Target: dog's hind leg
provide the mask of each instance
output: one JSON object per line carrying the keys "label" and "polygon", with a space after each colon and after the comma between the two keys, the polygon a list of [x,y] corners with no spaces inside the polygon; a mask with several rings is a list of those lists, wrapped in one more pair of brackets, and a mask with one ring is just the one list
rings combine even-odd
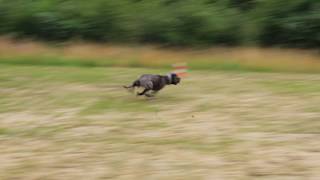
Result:
{"label": "dog's hind leg", "polygon": [[133,86],[122,86],[128,90],[128,92],[133,93],[135,92],[135,87]]}
{"label": "dog's hind leg", "polygon": [[153,97],[159,92],[157,91],[152,91],[152,92],[147,94],[146,92],[145,96],[149,97]]}
{"label": "dog's hind leg", "polygon": [[145,95],[145,93],[149,91],[151,89],[144,89],[144,91],[140,93],[137,93],[138,96]]}
{"label": "dog's hind leg", "polygon": [[131,85],[129,86],[123,86],[124,88],[129,89],[133,88],[133,86]]}
{"label": "dog's hind leg", "polygon": [[133,93],[135,88],[133,88],[135,87],[131,85],[129,86],[122,86],[130,92]]}
{"label": "dog's hind leg", "polygon": [[140,84],[139,80],[137,80],[133,82],[132,85],[128,86],[122,86],[125,88],[129,89],[130,88],[139,87],[140,85]]}
{"label": "dog's hind leg", "polygon": [[135,88],[132,86],[124,86],[122,87],[126,88],[129,93],[134,93],[135,92]]}
{"label": "dog's hind leg", "polygon": [[152,95],[154,96],[160,91],[152,91]]}

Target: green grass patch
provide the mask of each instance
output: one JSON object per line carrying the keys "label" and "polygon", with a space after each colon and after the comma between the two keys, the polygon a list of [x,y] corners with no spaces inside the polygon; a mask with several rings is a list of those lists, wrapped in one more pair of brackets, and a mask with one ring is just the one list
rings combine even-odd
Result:
{"label": "green grass patch", "polygon": [[0,128],[0,136],[3,135],[1,136],[6,135],[11,135],[11,131],[7,128]]}
{"label": "green grass patch", "polygon": [[1,64],[20,65],[30,65],[51,66],[73,66],[88,67],[107,66],[111,66],[114,61],[112,60],[104,61],[100,61],[102,62],[92,60],[75,58],[69,58],[54,56],[34,56],[36,57],[30,56],[19,56],[15,57],[2,57],[0,58],[0,62]]}
{"label": "green grass patch", "polygon": [[144,63],[138,60],[134,59],[123,59],[105,58],[101,59],[101,58],[97,59],[93,58],[74,58],[59,56],[18,56],[14,57],[0,57],[0,64],[17,65],[21,65],[44,66],[66,66],[71,67],[69,66],[80,67],[140,67],[163,68],[167,68],[171,66],[167,64],[161,64]]}
{"label": "green grass patch", "polygon": [[[79,67],[122,67],[147,68],[171,69],[171,65],[175,62],[173,61],[171,62],[166,60],[162,61],[153,62],[152,59],[149,61],[145,61],[138,59],[133,58],[131,59],[99,58],[101,59],[87,58],[74,58],[59,56],[47,56],[27,56],[5,57],[0,57],[0,64],[18,65],[47,66],[56,66]],[[316,73],[320,72],[320,71],[315,71],[300,69],[302,70],[283,68],[285,67],[277,67],[249,64],[243,62],[226,59],[214,59],[210,60],[196,59],[193,60],[186,60],[190,69],[193,70],[215,70],[245,72],[295,72]]]}

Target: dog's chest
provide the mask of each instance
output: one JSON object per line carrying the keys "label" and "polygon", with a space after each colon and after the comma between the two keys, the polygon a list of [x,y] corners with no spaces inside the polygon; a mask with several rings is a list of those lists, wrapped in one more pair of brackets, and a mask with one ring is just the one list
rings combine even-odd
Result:
{"label": "dog's chest", "polygon": [[160,76],[156,76],[152,79],[153,87],[152,89],[156,91],[161,90],[166,84],[166,83],[165,79]]}
{"label": "dog's chest", "polygon": [[159,80],[154,82],[153,84],[154,86],[153,85],[153,90],[156,90],[157,91],[162,89],[165,85],[165,81],[161,79],[159,79]]}

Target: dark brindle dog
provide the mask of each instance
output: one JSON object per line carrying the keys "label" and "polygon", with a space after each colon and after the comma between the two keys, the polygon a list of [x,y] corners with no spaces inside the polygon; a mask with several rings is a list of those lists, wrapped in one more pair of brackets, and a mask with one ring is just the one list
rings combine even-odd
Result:
{"label": "dark brindle dog", "polygon": [[154,95],[157,92],[162,89],[167,85],[173,84],[176,85],[180,82],[181,79],[174,73],[172,73],[164,76],[162,75],[157,75],[147,74],[140,76],[140,78],[136,80],[129,86],[123,86],[128,89],[132,89],[132,90],[136,87],[143,87],[144,89],[142,92],[137,94],[138,96],[144,95],[148,97],[153,96],[149,94],[147,94],[148,91],[152,91]]}

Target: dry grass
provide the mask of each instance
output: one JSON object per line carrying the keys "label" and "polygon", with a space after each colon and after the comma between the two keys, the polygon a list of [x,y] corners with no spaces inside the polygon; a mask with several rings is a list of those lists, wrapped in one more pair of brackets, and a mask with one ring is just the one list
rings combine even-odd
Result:
{"label": "dry grass", "polygon": [[[267,48],[211,48],[203,50],[191,49],[168,49],[158,48],[154,46],[122,46],[103,44],[99,44],[76,42],[58,46],[49,46],[42,43],[29,41],[22,41],[16,42],[7,38],[0,38],[0,62],[10,63],[10,58],[14,59],[20,57],[17,63],[28,64],[24,61],[30,61],[29,65],[30,64],[44,63],[41,60],[50,57],[58,58],[59,62],[62,66],[64,61],[68,64],[76,64],[80,61],[80,65],[103,66],[165,67],[169,67],[173,62],[188,62],[193,69],[243,70],[266,71],[312,72],[320,72],[320,57],[319,52],[307,50],[302,50]],[[31,58],[38,58],[39,60],[31,62]]]}
{"label": "dry grass", "polygon": [[0,179],[165,179],[320,179],[320,172],[320,121],[320,93],[319,76],[315,74],[213,72],[201,71],[193,71],[188,78],[183,80],[181,85],[165,88],[155,99],[138,98],[122,89],[120,85],[127,84],[140,73],[167,73],[158,69],[122,68],[49,67],[0,65]]}

